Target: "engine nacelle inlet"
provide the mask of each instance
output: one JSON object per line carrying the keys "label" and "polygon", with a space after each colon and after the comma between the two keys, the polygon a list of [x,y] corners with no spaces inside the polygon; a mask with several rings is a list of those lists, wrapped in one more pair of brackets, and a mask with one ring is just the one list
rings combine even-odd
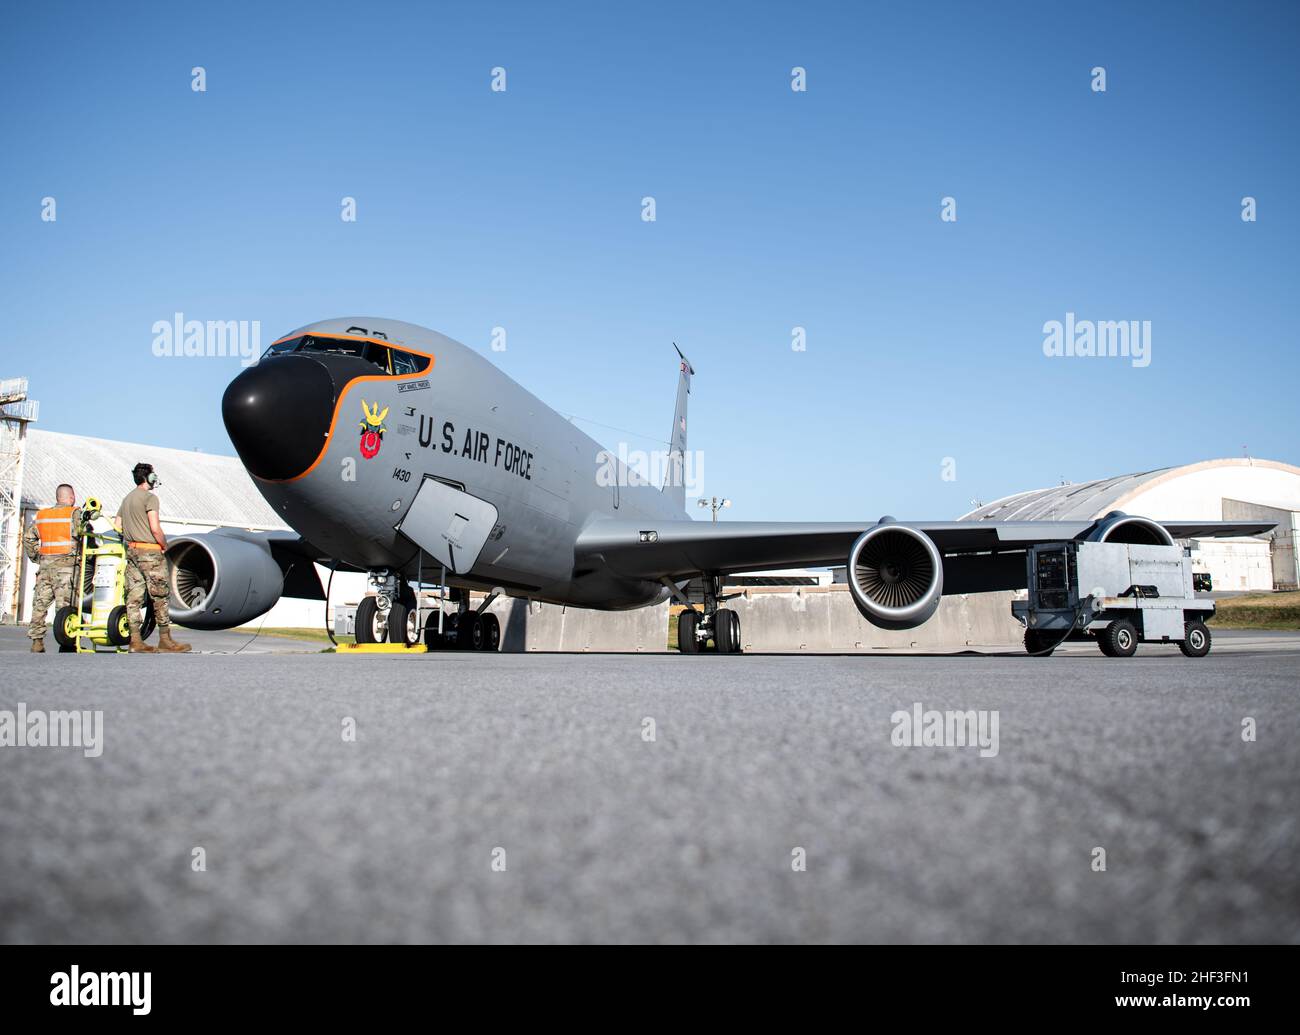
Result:
{"label": "engine nacelle inlet", "polygon": [[855,604],[866,619],[879,627],[889,629],[908,629],[922,624],[934,614],[942,595],[943,568],[941,555],[932,540],[922,532],[898,524],[879,524],[864,532],[854,543],[847,562],[847,583]]}
{"label": "engine nacelle inlet", "polygon": [[1112,511],[1099,520],[1095,526],[1084,536],[1085,541],[1122,543],[1132,545],[1174,545],[1174,541],[1168,530],[1157,522],[1147,518],[1128,515],[1121,511]]}
{"label": "engine nacelle inlet", "polygon": [[214,531],[169,537],[167,555],[171,567],[169,608],[172,619],[185,626],[201,629],[227,629],[249,622],[267,612],[280,598],[285,579],[266,542],[246,539],[233,534]]}

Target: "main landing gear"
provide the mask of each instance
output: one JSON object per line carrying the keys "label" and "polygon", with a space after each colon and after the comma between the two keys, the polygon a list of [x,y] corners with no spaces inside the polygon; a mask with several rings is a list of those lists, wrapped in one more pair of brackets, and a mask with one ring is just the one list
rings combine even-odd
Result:
{"label": "main landing gear", "polygon": [[429,612],[425,625],[424,641],[430,650],[466,650],[486,652],[498,652],[500,643],[500,625],[497,616],[486,609],[497,596],[495,592],[486,597],[475,610],[471,610],[468,594],[464,590],[452,588],[448,592],[446,597],[457,605],[455,613],[445,614],[440,607]]}
{"label": "main landing gear", "polygon": [[443,614],[441,607],[433,607],[422,617],[418,608],[414,589],[402,578],[387,570],[370,573],[369,584],[374,593],[363,598],[357,608],[354,623],[355,640],[359,644],[388,643],[417,647],[422,640],[429,649],[451,649],[496,652],[500,644],[500,625],[496,615],[486,610],[498,594],[492,593],[475,610],[471,610],[468,594],[462,589],[447,589],[444,597],[457,605],[455,613]]}
{"label": "main landing gear", "polygon": [[735,611],[719,607],[720,598],[721,578],[714,576],[706,576],[702,579],[704,590],[703,611],[697,610],[693,604],[683,598],[680,591],[673,587],[674,594],[688,606],[678,617],[678,647],[681,654],[696,654],[710,649],[722,654],[737,654],[743,652],[739,616]]}

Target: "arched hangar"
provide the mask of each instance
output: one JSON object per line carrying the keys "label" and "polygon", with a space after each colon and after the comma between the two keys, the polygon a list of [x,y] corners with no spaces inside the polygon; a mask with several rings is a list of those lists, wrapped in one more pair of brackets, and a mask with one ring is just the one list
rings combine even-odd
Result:
{"label": "arched hangar", "polygon": [[1296,533],[1300,523],[1300,468],[1283,462],[1248,458],[1221,459],[1024,492],[995,501],[964,515],[962,520],[1011,520],[1096,519],[1116,510],[1159,520],[1276,520],[1275,531],[1265,537],[1192,541],[1194,570],[1211,574],[1215,591],[1265,591],[1297,588],[1300,576],[1297,566]]}

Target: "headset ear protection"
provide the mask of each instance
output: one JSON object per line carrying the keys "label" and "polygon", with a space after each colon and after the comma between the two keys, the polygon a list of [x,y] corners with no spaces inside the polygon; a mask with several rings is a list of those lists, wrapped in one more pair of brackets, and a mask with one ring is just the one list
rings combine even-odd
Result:
{"label": "headset ear protection", "polygon": [[150,488],[155,488],[161,483],[156,473],[151,470],[147,477],[147,483]]}

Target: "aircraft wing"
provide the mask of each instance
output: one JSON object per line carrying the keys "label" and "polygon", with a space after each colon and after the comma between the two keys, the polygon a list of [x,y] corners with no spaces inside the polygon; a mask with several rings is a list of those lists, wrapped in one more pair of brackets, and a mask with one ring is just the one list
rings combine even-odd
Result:
{"label": "aircraft wing", "polygon": [[[606,519],[591,523],[580,535],[576,547],[578,565],[599,559],[620,576],[681,581],[708,572],[733,574],[774,568],[844,565],[855,539],[875,523],[722,522],[648,519]],[[945,588],[952,593],[1024,586],[1024,550],[1035,544],[1078,538],[1098,525],[1094,520],[1009,522],[985,521],[895,522],[928,535],[944,556]],[[1268,522],[1172,522],[1160,522],[1175,539],[1261,535],[1275,526]]]}

